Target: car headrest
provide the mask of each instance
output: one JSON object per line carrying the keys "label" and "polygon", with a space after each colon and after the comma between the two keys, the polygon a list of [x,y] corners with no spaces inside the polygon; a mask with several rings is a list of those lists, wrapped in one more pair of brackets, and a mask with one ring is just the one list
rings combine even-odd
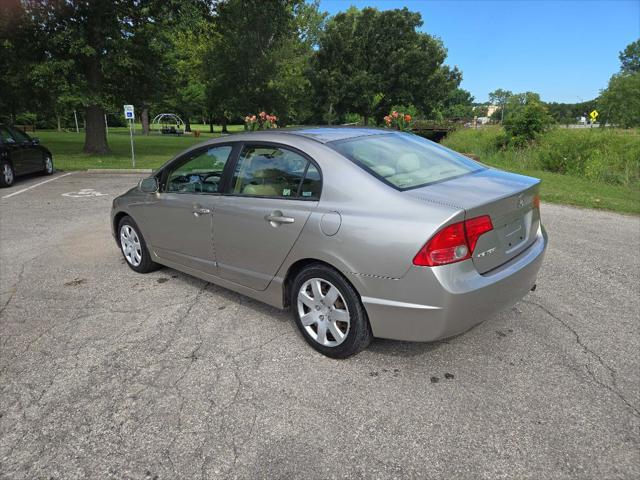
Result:
{"label": "car headrest", "polygon": [[398,158],[396,171],[399,173],[408,173],[420,169],[420,165],[421,167],[419,156],[415,153],[404,153]]}

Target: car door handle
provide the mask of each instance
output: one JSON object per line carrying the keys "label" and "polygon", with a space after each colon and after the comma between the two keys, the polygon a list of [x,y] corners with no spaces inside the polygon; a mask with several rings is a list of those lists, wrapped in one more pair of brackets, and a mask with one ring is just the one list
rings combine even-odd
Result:
{"label": "car door handle", "polygon": [[201,215],[207,215],[211,213],[211,209],[198,207],[196,208],[194,208],[193,213],[194,216],[198,217]]}
{"label": "car door handle", "polygon": [[295,218],[283,216],[281,212],[275,212],[273,213],[265,216],[265,220],[271,223],[280,224],[291,224],[295,222]]}

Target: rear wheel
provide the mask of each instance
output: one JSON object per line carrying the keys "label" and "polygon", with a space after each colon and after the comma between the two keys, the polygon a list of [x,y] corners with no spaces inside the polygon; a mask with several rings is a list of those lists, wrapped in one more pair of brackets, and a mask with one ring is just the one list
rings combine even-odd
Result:
{"label": "rear wheel", "polygon": [[8,187],[14,184],[15,177],[14,171],[12,166],[9,162],[5,160],[0,163],[0,187]]}
{"label": "rear wheel", "polygon": [[118,242],[125,260],[131,269],[139,273],[148,273],[158,268],[158,264],[152,261],[144,239],[137,225],[130,216],[125,216],[120,220],[118,228]]}
{"label": "rear wheel", "polygon": [[327,356],[334,358],[346,358],[355,354],[366,348],[371,340],[372,336],[366,313],[355,290],[340,273],[323,264],[315,264],[306,268],[297,275],[293,283],[291,301],[295,321],[305,339],[313,348]]}
{"label": "rear wheel", "polygon": [[44,159],[43,172],[47,175],[51,175],[54,171],[53,161],[51,155],[46,155]]}

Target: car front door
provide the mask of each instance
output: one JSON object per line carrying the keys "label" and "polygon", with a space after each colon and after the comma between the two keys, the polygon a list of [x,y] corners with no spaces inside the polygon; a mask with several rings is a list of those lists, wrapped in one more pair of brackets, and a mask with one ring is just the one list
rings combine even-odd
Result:
{"label": "car front door", "polygon": [[212,236],[212,215],[219,197],[224,169],[233,149],[232,145],[221,145],[195,150],[168,166],[161,176],[159,193],[151,194],[149,201],[140,206],[142,222],[141,226],[147,242],[153,250],[160,258],[206,273],[215,275],[217,271]]}
{"label": "car front door", "polygon": [[244,144],[231,174],[227,194],[222,197],[216,206],[213,218],[213,232],[219,276],[256,290],[264,290],[272,280],[299,236],[311,212],[317,208],[321,185],[320,173],[315,163],[301,153],[290,148],[274,144]]}
{"label": "car front door", "polygon": [[33,142],[31,138],[25,133],[15,128],[11,127],[9,129],[17,145],[21,152],[21,161],[23,165],[23,173],[30,173],[40,171],[44,169],[44,160],[42,152]]}
{"label": "car front door", "polygon": [[0,136],[5,151],[6,151],[13,168],[15,175],[20,175],[29,172],[28,168],[23,160],[23,149],[10,132],[8,128],[0,126]]}

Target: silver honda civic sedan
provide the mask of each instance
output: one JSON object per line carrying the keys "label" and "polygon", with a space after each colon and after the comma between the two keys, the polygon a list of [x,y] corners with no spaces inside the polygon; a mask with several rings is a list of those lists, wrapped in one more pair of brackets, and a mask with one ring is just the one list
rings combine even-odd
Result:
{"label": "silver honda civic sedan", "polygon": [[535,285],[548,240],[539,213],[539,180],[489,168],[449,149],[412,134],[380,129],[327,127],[245,133],[207,141],[176,156],[134,188],[114,200],[111,216],[114,237],[129,266],[138,273],[148,273],[162,264],[281,308],[290,308],[304,339],[320,353],[342,359],[361,351],[375,337],[412,341],[431,341],[459,334],[523,298]]}

